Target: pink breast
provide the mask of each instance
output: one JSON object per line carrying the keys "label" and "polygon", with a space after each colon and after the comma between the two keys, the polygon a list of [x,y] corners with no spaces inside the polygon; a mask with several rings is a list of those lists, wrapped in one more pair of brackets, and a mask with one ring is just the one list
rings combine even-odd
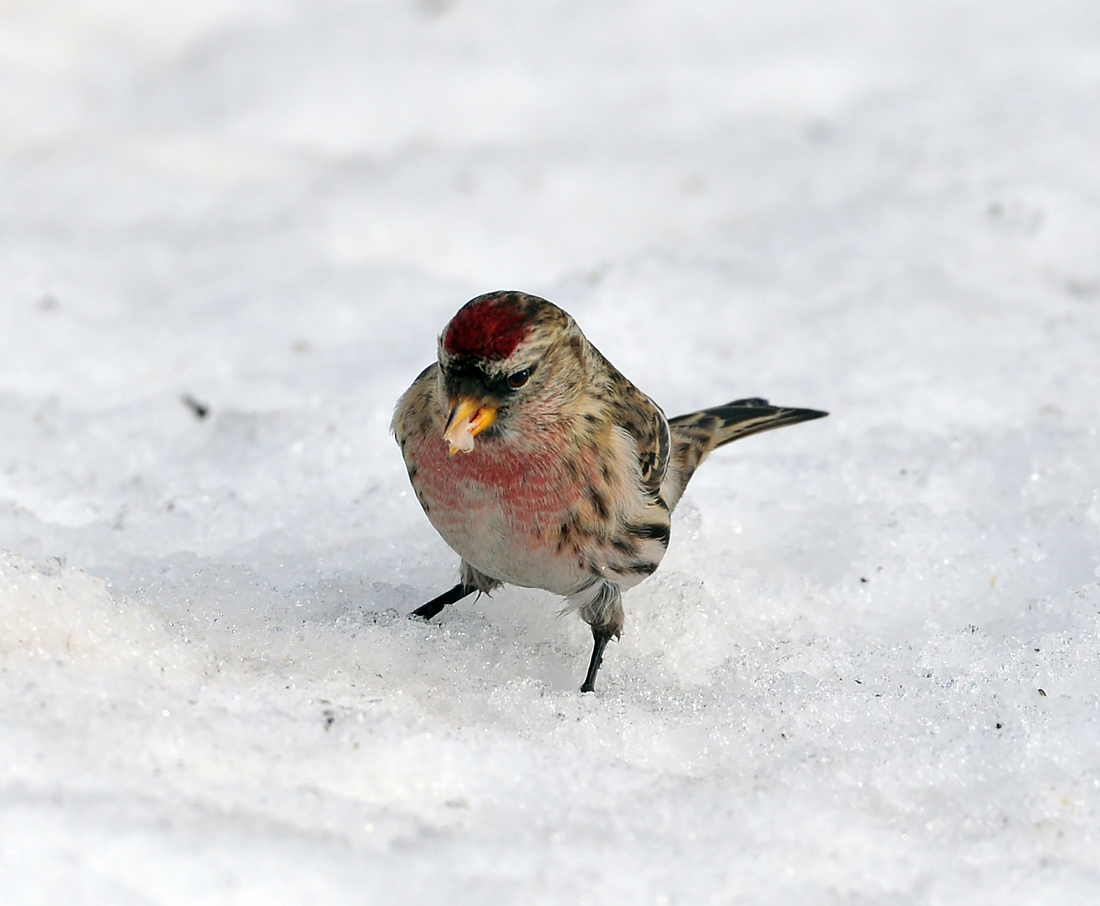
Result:
{"label": "pink breast", "polygon": [[545,528],[558,527],[570,508],[580,499],[583,488],[565,479],[560,457],[556,455],[513,452],[494,439],[478,439],[472,452],[449,456],[443,438],[422,438],[408,445],[407,454],[418,470],[417,481],[433,522],[459,524],[482,515],[502,516],[516,531],[537,533]]}

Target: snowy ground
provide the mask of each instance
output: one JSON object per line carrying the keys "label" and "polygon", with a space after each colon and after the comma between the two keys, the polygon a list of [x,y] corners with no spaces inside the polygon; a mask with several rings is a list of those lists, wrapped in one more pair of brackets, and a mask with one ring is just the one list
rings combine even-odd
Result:
{"label": "snowy ground", "polygon": [[[420,0],[7,0],[0,4],[0,899],[5,903],[1069,904],[1100,900],[1100,6],[1094,2],[748,3]],[[590,637],[547,593],[513,589],[453,607],[431,626],[403,615],[454,581],[456,561],[419,512],[387,426],[396,397],[433,355],[436,333],[467,297],[504,286],[540,293],[569,309],[604,353],[672,413],[749,394],[832,411],[829,419],[754,438],[714,456],[687,491],[662,570],[627,597],[627,634],[610,649],[597,695],[578,694]],[[180,399],[186,394],[210,409],[201,420]]]}

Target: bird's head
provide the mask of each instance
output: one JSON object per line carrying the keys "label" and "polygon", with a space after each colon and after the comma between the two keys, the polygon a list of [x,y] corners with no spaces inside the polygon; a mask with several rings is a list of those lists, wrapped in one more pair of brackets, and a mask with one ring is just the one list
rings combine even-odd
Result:
{"label": "bird's head", "polygon": [[461,308],[447,325],[439,339],[440,388],[448,416],[443,436],[451,455],[473,451],[477,435],[505,436],[511,433],[530,434],[553,424],[562,409],[583,387],[583,336],[571,317],[551,302],[520,292],[496,292],[476,297]]}

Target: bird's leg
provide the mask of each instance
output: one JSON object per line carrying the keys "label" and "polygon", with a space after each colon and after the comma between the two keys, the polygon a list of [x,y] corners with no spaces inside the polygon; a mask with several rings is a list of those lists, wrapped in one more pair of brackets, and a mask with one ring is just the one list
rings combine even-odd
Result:
{"label": "bird's leg", "polygon": [[452,588],[414,610],[411,615],[428,620],[437,615],[444,607],[461,599],[478,590],[477,586],[465,584],[460,582]]}
{"label": "bird's leg", "polygon": [[594,647],[587,674],[580,691],[584,693],[594,691],[596,676],[602,663],[602,657],[608,641],[613,637],[620,638],[624,622],[624,614],[621,601],[621,588],[611,581],[601,581],[591,585],[587,591],[588,599],[579,608],[579,614],[590,626],[594,641]]}
{"label": "bird's leg", "polygon": [[585,680],[580,689],[581,693],[594,692],[595,682],[598,671],[602,663],[603,652],[608,642],[614,634],[605,627],[591,626],[594,640],[593,651]]}

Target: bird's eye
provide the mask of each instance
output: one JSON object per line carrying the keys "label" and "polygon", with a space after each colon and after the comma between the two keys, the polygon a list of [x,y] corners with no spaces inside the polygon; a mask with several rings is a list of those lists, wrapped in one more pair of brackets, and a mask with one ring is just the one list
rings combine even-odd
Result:
{"label": "bird's eye", "polygon": [[530,377],[532,369],[528,368],[511,374],[507,379],[510,387],[517,389],[525,385]]}

